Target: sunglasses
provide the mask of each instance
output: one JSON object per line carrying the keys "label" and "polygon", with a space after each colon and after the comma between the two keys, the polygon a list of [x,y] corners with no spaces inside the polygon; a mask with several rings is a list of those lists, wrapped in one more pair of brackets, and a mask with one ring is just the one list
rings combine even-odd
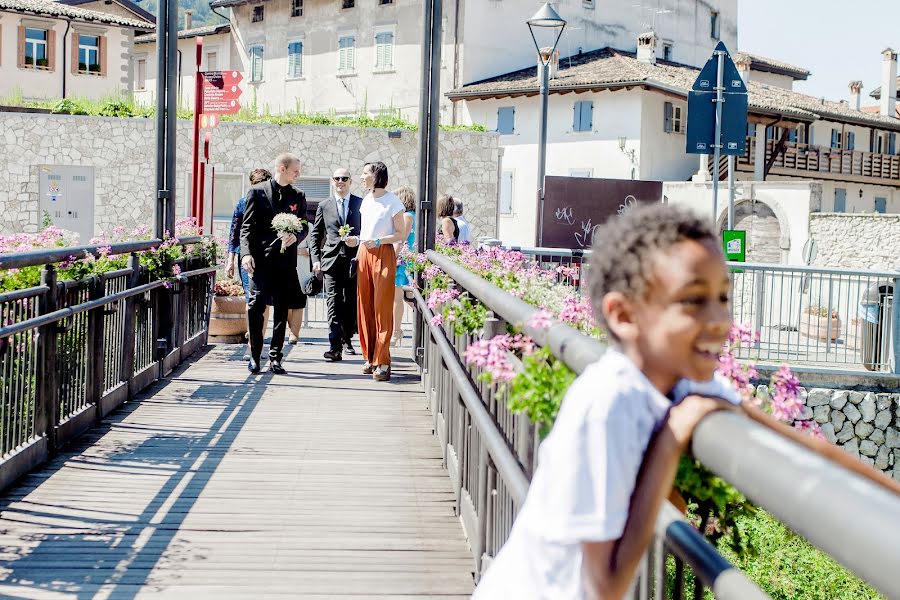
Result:
{"label": "sunglasses", "polygon": [[337,176],[332,178],[335,181],[346,182],[350,180],[350,177],[346,176]]}

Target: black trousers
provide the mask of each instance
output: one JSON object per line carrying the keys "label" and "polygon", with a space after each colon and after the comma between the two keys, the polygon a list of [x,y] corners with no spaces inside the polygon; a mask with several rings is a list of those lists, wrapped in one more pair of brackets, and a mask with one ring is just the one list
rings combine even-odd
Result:
{"label": "black trousers", "polygon": [[329,328],[329,341],[332,350],[339,351],[343,342],[349,342],[356,332],[356,292],[357,288],[355,276],[350,277],[351,260],[346,257],[338,257],[324,275],[324,286],[326,294],[326,303]]}
{"label": "black trousers", "polygon": [[[248,320],[251,357],[258,362],[261,357],[264,338],[264,315],[267,304],[273,305],[273,333],[270,343],[269,354],[270,360],[283,360],[283,348],[288,316],[288,295],[275,283],[275,278],[269,269],[257,267],[253,275],[249,277],[248,288]],[[261,261],[256,261],[259,266]]]}

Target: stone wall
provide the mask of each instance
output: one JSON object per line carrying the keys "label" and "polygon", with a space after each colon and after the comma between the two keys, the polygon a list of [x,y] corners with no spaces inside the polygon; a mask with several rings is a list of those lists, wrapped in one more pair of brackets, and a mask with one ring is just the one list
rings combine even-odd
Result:
{"label": "stone wall", "polygon": [[[0,212],[0,233],[35,232],[39,226],[38,174],[40,165],[70,165],[95,167],[95,233],[119,225],[128,227],[154,223],[155,191],[155,133],[153,120],[34,114],[0,113]],[[400,138],[389,138],[386,130],[322,126],[282,126],[266,124],[222,123],[212,134],[211,163],[219,173],[247,173],[255,167],[270,167],[278,153],[291,151],[299,155],[303,164],[302,176],[328,177],[339,165],[349,167],[355,179],[354,192],[359,193],[359,174],[365,161],[380,160],[389,166],[390,189],[403,185],[418,186],[418,133],[403,130]],[[449,193],[462,199],[475,236],[496,236],[499,163],[498,137],[495,133],[440,132],[438,181],[440,193]],[[180,120],[177,131],[177,213],[183,216],[190,168],[192,124]]]}
{"label": "stone wall", "polygon": [[819,423],[826,438],[866,463],[884,472],[895,479],[900,481],[900,393],[883,393],[813,388],[806,394],[804,418],[811,418]]}
{"label": "stone wall", "polygon": [[813,266],[890,271],[896,271],[900,265],[900,214],[856,214],[834,213],[811,213],[810,218],[810,237],[817,242],[818,251]]}

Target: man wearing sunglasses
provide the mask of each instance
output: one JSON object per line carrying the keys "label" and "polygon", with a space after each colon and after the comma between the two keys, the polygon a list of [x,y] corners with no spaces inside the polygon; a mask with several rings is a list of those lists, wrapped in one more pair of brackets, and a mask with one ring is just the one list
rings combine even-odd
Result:
{"label": "man wearing sunglasses", "polygon": [[[349,193],[352,181],[348,168],[335,169],[332,179],[333,196],[319,204],[310,237],[310,250],[314,272],[324,274],[324,285],[326,296],[330,349],[324,353],[324,357],[332,361],[340,361],[344,352],[351,355],[355,354],[351,338],[356,332],[356,257],[359,244],[361,197]],[[341,236],[341,227],[350,229],[347,235]]]}

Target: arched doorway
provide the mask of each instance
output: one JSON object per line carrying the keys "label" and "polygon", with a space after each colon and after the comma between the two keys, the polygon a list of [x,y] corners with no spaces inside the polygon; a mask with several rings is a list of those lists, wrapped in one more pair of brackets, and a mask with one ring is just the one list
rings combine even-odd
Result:
{"label": "arched doorway", "polygon": [[734,229],[747,231],[747,262],[754,263],[780,263],[782,259],[782,229],[778,217],[770,206],[762,202],[751,200],[745,200],[736,203],[734,211]]}

